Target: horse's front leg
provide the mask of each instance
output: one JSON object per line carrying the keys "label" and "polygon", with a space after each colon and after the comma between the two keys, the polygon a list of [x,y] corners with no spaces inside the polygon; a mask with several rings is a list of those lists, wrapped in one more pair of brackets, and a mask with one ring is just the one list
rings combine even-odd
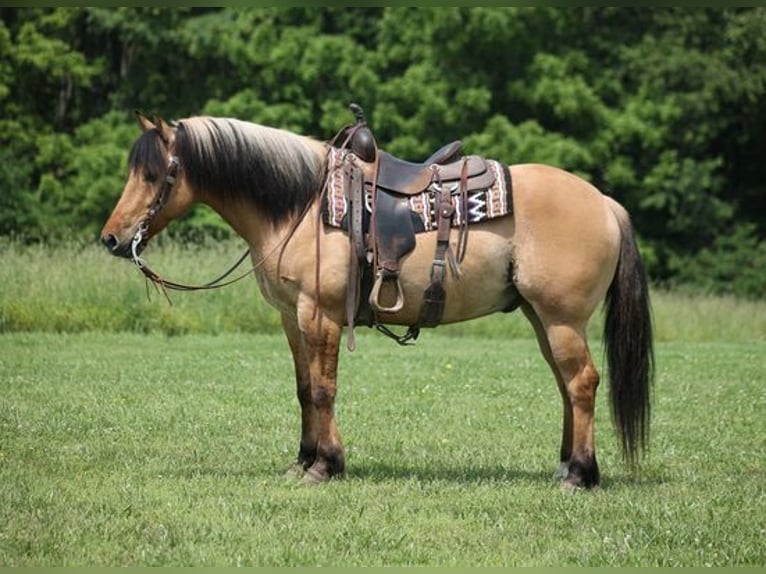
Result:
{"label": "horse's front leg", "polygon": [[318,427],[317,413],[312,400],[309,361],[306,345],[295,318],[282,314],[282,322],[292,354],[294,363],[296,380],[297,396],[301,410],[301,436],[297,460],[288,470],[288,474],[303,474],[314,462],[316,458]]}
{"label": "horse's front leg", "polygon": [[298,392],[301,398],[304,415],[304,431],[301,442],[301,450],[305,462],[314,457],[303,480],[308,483],[318,483],[343,474],[345,467],[344,449],[337,426],[334,406],[336,397],[338,357],[342,330],[342,326],[328,318],[320,312],[318,319],[307,317],[303,320],[299,319],[301,338],[306,357],[310,382],[308,391],[305,386]]}

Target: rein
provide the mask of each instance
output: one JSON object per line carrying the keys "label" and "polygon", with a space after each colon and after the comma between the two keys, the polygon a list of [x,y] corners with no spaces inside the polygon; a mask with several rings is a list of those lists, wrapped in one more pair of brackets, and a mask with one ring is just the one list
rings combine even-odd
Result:
{"label": "rein", "polygon": [[199,285],[189,285],[165,279],[149,267],[145,260],[139,256],[138,249],[145,238],[151,222],[165,205],[177,181],[177,177],[180,166],[180,162],[177,156],[170,156],[167,169],[167,174],[162,187],[151,204],[146,216],[139,224],[138,229],[131,242],[131,257],[132,261],[145,277],[149,281],[161,288],[168,302],[173,305],[167,290],[186,291],[211,290],[221,288],[237,282],[255,272],[276,249],[271,251],[248,271],[232,279],[225,281],[243,262],[251,252],[248,248],[240,257],[226,272],[209,282]]}

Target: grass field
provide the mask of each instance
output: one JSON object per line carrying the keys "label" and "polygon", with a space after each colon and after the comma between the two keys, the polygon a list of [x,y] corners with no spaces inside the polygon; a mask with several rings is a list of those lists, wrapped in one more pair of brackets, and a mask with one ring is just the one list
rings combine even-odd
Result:
{"label": "grass field", "polygon": [[564,493],[552,478],[558,447],[560,412],[558,394],[533,341],[491,339],[469,336],[457,339],[429,332],[413,348],[401,349],[373,333],[361,331],[356,353],[343,352],[338,414],[347,449],[348,477],[309,489],[281,476],[297,449],[299,419],[289,356],[281,336],[243,334],[182,336],[87,333],[62,335],[23,333],[0,335],[0,565],[17,565],[611,565],[766,565],[766,370],[764,342],[659,343],[652,449],[640,472],[631,475],[622,465],[608,415],[605,391],[599,396],[597,436],[603,480],[601,491]]}
{"label": "grass field", "polygon": [[[610,423],[605,384],[597,402],[597,440],[603,487],[597,492],[563,493],[554,479],[561,423],[559,395],[522,314],[502,315],[422,333],[415,347],[403,349],[368,329],[359,329],[356,353],[342,352],[338,415],[347,451],[347,478],[312,489],[282,476],[298,449],[299,417],[290,357],[275,315],[248,281],[215,293],[176,294],[170,307],[159,294],[149,300],[136,270],[92,246],[26,247],[4,242],[0,247],[0,566],[117,565],[766,565],[766,302],[653,292],[657,365],[651,452],[638,473],[625,470]],[[223,270],[241,253],[238,242],[197,249],[154,245],[147,255],[152,265],[175,280],[204,282]],[[600,359],[600,316],[590,326],[595,356]]]}

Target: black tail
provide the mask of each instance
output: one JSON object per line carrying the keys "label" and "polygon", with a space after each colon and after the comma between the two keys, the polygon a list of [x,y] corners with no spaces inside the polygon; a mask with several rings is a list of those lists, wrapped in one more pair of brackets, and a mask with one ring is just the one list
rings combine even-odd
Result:
{"label": "black tail", "polygon": [[652,321],[647,278],[628,218],[617,214],[622,234],[620,256],[615,276],[608,290],[605,303],[606,309],[604,329],[604,339],[608,365],[611,409],[614,422],[620,435],[624,457],[632,466],[648,446],[650,419],[650,392],[653,380],[654,364]]}

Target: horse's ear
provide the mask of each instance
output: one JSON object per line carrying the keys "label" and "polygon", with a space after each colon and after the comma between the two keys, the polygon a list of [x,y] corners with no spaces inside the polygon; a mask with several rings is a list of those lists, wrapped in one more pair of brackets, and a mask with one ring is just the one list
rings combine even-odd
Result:
{"label": "horse's ear", "polygon": [[156,128],[165,144],[168,145],[173,141],[175,134],[173,128],[166,122],[161,118],[156,118],[155,124]]}
{"label": "horse's ear", "polygon": [[150,119],[146,117],[143,113],[138,110],[135,110],[134,113],[141,129],[144,132],[155,128],[155,126]]}

